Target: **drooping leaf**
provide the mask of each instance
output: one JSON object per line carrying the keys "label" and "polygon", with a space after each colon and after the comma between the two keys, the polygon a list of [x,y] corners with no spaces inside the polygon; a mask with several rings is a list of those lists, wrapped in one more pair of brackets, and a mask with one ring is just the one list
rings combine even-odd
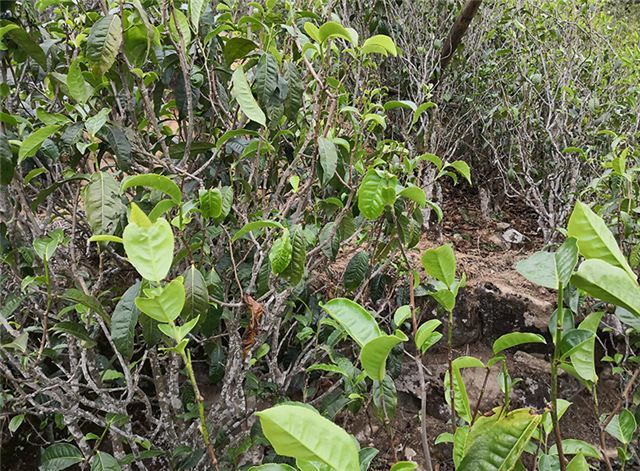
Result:
{"label": "drooping leaf", "polygon": [[288,93],[284,101],[284,112],[288,119],[295,122],[297,116],[302,107],[303,101],[304,86],[299,72],[295,65],[289,61],[285,61],[283,65],[283,75],[289,86]]}
{"label": "drooping leaf", "polygon": [[274,221],[266,220],[257,221],[245,224],[234,236],[231,241],[234,242],[247,233],[257,229],[266,228],[278,228],[285,229],[280,223]]}
{"label": "drooping leaf", "polygon": [[58,331],[66,333],[71,335],[85,342],[85,348],[90,348],[96,345],[96,341],[90,337],[84,325],[76,322],[65,321],[63,322],[59,322],[51,329]]}
{"label": "drooping leaf", "polygon": [[546,341],[542,335],[524,332],[513,332],[502,336],[495,341],[493,345],[493,353],[495,354],[512,347],[526,343],[546,343]]}
{"label": "drooping leaf", "polygon": [[341,38],[353,43],[353,39],[350,34],[343,26],[338,23],[330,21],[321,26],[318,31],[318,36],[319,42],[323,42],[330,37],[336,37]]}
{"label": "drooping leaf", "polygon": [[457,161],[450,163],[449,166],[455,168],[468,182],[470,186],[472,183],[471,181],[470,170],[469,166],[466,162],[462,161]]}
{"label": "drooping leaf", "polygon": [[284,271],[291,261],[292,249],[290,234],[288,229],[284,229],[282,234],[274,243],[269,254],[269,259],[271,263],[271,267],[274,274],[278,274]]}
{"label": "drooping leaf", "polygon": [[184,41],[185,50],[188,51],[191,40],[191,30],[189,22],[184,14],[176,8],[169,13],[169,30],[174,41],[179,45]]}
{"label": "drooping leaf", "polygon": [[135,329],[140,313],[140,311],[135,304],[135,300],[139,295],[142,284],[138,282],[129,288],[120,299],[114,310],[111,319],[111,335],[115,346],[122,355],[130,359],[133,354],[134,350],[134,343]]}
{"label": "drooping leaf", "polygon": [[323,309],[341,325],[342,325],[350,336],[362,347],[370,341],[380,336],[381,333],[377,323],[369,313],[357,303],[345,298],[336,298],[322,305]]}
{"label": "drooping leaf", "polygon": [[18,154],[18,166],[25,158],[34,156],[43,144],[44,140],[48,138],[57,131],[61,127],[58,125],[53,125],[51,126],[46,126],[38,130],[31,134],[23,141]]}
{"label": "drooping leaf", "polygon": [[363,52],[368,52],[369,49],[372,52],[381,52],[374,49],[375,46],[381,48],[395,57],[397,54],[397,49],[391,38],[385,35],[376,35],[369,38],[364,42],[363,47]]}
{"label": "drooping leaf", "polygon": [[347,291],[351,291],[359,286],[367,275],[369,268],[369,255],[367,251],[363,250],[364,251],[357,252],[349,261],[345,269],[344,278],[344,284]]}
{"label": "drooping leaf", "polygon": [[124,209],[119,192],[119,185],[111,174],[107,172],[96,172],[91,176],[91,181],[86,189],[85,198],[85,208],[88,221],[92,229],[94,235],[108,235],[113,234],[120,216]]}
{"label": "drooping leaf", "polygon": [[185,303],[180,316],[186,321],[188,321],[199,316],[200,322],[204,322],[209,310],[209,296],[205,280],[201,272],[193,264],[184,275],[185,299]]}
{"label": "drooping leaf", "polygon": [[154,174],[144,174],[126,178],[122,183],[121,191],[123,192],[131,187],[138,186],[150,187],[160,191],[168,195],[176,204],[180,204],[182,198],[182,194],[178,185],[166,176]]}
{"label": "drooping leaf", "polygon": [[188,0],[188,10],[191,22],[192,25],[196,34],[198,33],[200,19],[205,10],[207,3],[203,0]]}
{"label": "drooping leaf", "polygon": [[357,447],[347,432],[315,412],[304,407],[293,405],[281,405],[256,413],[259,417],[265,435],[279,455],[288,456],[302,460],[322,462],[338,471],[356,471],[360,470]]}
{"label": "drooping leaf", "polygon": [[252,41],[248,39],[240,37],[235,37],[228,40],[225,44],[224,51],[224,55],[226,67],[230,67],[235,60],[243,58],[250,52],[258,48],[258,46]]}
{"label": "drooping leaf", "polygon": [[5,19],[0,24],[3,30],[3,34],[6,33],[17,45],[17,46],[36,62],[42,69],[47,70],[47,63],[46,56],[41,46],[37,44],[28,32],[21,28],[16,23],[11,23]]}
{"label": "drooping leaf", "polygon": [[67,77],[67,85],[72,96],[77,102],[85,104],[89,96],[86,83],[83,76],[77,60],[70,65]]}
{"label": "drooping leaf", "polygon": [[[340,248],[340,239],[336,230],[336,232],[326,244],[322,246],[322,252],[330,259],[335,261],[336,257],[339,252]],[[324,243],[329,238],[334,227],[334,222],[328,222],[322,229],[318,237],[319,243]]]}
{"label": "drooping leaf", "polygon": [[400,343],[409,340],[402,331],[398,331],[395,335],[382,335],[367,342],[362,349],[360,357],[361,363],[368,376],[375,381],[382,381],[386,373],[386,360],[393,347]]}
{"label": "drooping leaf", "polygon": [[299,224],[291,228],[290,231],[292,249],[291,256],[291,262],[283,273],[288,279],[289,283],[293,286],[297,286],[301,282],[305,272],[306,260],[306,246],[307,244],[303,229]]}
{"label": "drooping leaf", "polygon": [[601,260],[608,263],[623,270],[635,281],[637,277],[628,264],[624,256],[618,246],[616,240],[604,221],[598,216],[586,205],[578,201],[569,220],[568,227],[568,233],[570,237],[575,237],[578,241],[579,252],[588,260],[593,259]]}
{"label": "drooping leaf", "polygon": [[373,381],[372,396],[372,404],[374,408],[374,414],[377,420],[381,423],[385,423],[385,415],[391,421],[395,415],[397,404],[397,393],[395,385],[391,377],[387,373],[382,382],[378,381]]}
{"label": "drooping leaf", "polygon": [[93,65],[93,72],[96,77],[100,77],[112,67],[122,42],[123,34],[121,21],[119,15],[107,15],[96,22],[91,28],[87,42],[86,56]]}
{"label": "drooping leaf", "polygon": [[165,219],[159,218],[152,224],[146,215],[138,208],[136,204],[132,202],[131,209],[131,216],[129,224],[125,228],[123,234],[123,244],[130,262],[143,277],[150,280],[159,282],[167,276],[173,259],[174,242],[173,233],[169,224]]}
{"label": "drooping leaf", "polygon": [[233,74],[233,87],[236,99],[241,109],[249,119],[262,125],[266,125],[266,117],[253,96],[242,67],[238,67]]}
{"label": "drooping leaf", "polygon": [[260,104],[264,106],[266,105],[273,94],[278,84],[278,79],[279,75],[278,64],[275,58],[270,54],[263,54],[259,60],[256,69],[255,87]]}
{"label": "drooping leaf", "polygon": [[411,186],[404,189],[398,194],[410,199],[418,203],[421,208],[425,208],[426,202],[426,195],[424,191],[420,188],[415,186]]}
{"label": "drooping leaf", "polygon": [[338,158],[335,146],[329,139],[322,137],[318,137],[318,147],[320,164],[323,170],[323,178],[322,185],[326,185],[333,177],[336,171]]}
{"label": "drooping leaf", "polygon": [[450,245],[446,244],[436,249],[428,249],[421,259],[421,262],[428,275],[432,276],[449,287],[453,285],[455,281],[455,274],[456,262],[454,253]]}
{"label": "drooping leaf", "polygon": [[83,305],[91,309],[102,317],[108,319],[108,318],[105,314],[102,306],[98,300],[94,296],[88,295],[81,291],[74,288],[70,288],[65,291],[62,296],[67,299],[74,301]]}
{"label": "drooping leaf", "polygon": [[9,185],[14,177],[15,164],[13,158],[13,153],[8,139],[4,134],[0,133],[0,185]]}
{"label": "drooping leaf", "polygon": [[601,260],[595,259],[583,261],[576,273],[571,278],[571,284],[593,296],[602,300],[616,305],[622,307],[636,316],[640,318],[640,289],[634,280],[622,269]]}
{"label": "drooping leaf", "polygon": [[131,165],[131,154],[132,148],[125,134],[118,128],[112,125],[107,125],[107,131],[106,133],[107,141],[117,161],[118,167],[125,172],[130,170]]}

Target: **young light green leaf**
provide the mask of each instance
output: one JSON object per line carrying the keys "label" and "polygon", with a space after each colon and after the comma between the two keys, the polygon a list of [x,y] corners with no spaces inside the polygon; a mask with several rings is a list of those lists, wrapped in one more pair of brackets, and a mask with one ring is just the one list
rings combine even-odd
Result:
{"label": "young light green leaf", "polygon": [[123,34],[121,21],[119,15],[108,15],[98,20],[91,28],[87,42],[86,56],[93,65],[93,72],[96,77],[100,77],[112,67],[122,42]]}
{"label": "young light green leaf", "polygon": [[441,321],[436,319],[432,319],[424,323],[418,328],[415,339],[417,348],[418,348],[424,353],[429,347],[433,345],[432,341],[437,338],[432,336],[435,329],[441,325]]}
{"label": "young light green leaf", "polygon": [[318,33],[318,38],[319,42],[324,42],[327,38],[332,37],[336,37],[343,38],[353,44],[353,40],[350,34],[341,24],[331,21],[324,24],[319,28]]}
{"label": "young light green leaf", "polygon": [[232,77],[233,83],[233,87],[237,101],[241,109],[249,119],[262,125],[266,125],[266,117],[253,96],[242,67],[238,67],[234,72]]}
{"label": "young light green leaf", "polygon": [[[376,35],[369,38],[364,42],[363,47],[363,52],[367,52],[367,48],[373,46],[377,46],[383,48],[387,52],[394,56],[397,56],[397,49],[392,39],[385,35]],[[373,52],[380,52],[373,49],[370,50]]]}
{"label": "young light green leaf", "polygon": [[362,347],[370,341],[380,336],[381,332],[376,322],[370,314],[358,304],[346,298],[336,298],[322,305],[323,309],[341,325],[342,325],[350,336]]}
{"label": "young light green leaf", "polygon": [[92,116],[85,121],[85,127],[87,131],[91,137],[95,137],[102,128],[106,123],[107,117],[110,111],[109,109],[103,107],[96,115]]}
{"label": "young light green leaf", "polygon": [[[180,10],[176,8],[169,14],[169,30],[172,37],[177,44],[181,43],[183,38],[185,48],[188,52],[192,37],[189,22],[184,14]],[[177,26],[175,20],[177,18]],[[175,13],[175,19],[173,18]]]}
{"label": "young light green leaf", "polygon": [[304,407],[284,404],[256,413],[260,420],[263,432],[278,454],[308,461],[320,461],[338,471],[359,471],[360,467],[356,445],[347,432],[315,412]]}
{"label": "young light green leaf", "polygon": [[204,11],[207,4],[204,0],[188,0],[188,11],[191,21],[193,27],[196,34],[198,33],[200,19]]}
{"label": "young light green leaf", "polygon": [[523,332],[513,332],[502,336],[495,341],[493,345],[493,353],[495,354],[512,347],[526,343],[546,343],[544,337],[538,334]]}
{"label": "young light green leaf", "polygon": [[415,186],[411,186],[404,189],[398,194],[410,199],[416,202],[421,208],[425,208],[426,202],[426,195],[424,191],[420,188]]}
{"label": "young light green leaf", "polygon": [[619,248],[613,235],[602,218],[598,216],[586,205],[578,201],[568,223],[568,233],[570,237],[575,237],[578,241],[579,252],[587,259],[597,259],[608,263],[614,266],[622,269],[635,281],[637,277],[628,264],[624,256]]}
{"label": "young light green leaf", "polygon": [[411,471],[418,467],[418,464],[413,462],[405,461],[399,461],[393,465],[390,470],[391,471]]}
{"label": "young light green leaf", "polygon": [[274,221],[266,220],[262,221],[257,221],[245,224],[232,238],[232,242],[234,242],[247,233],[257,229],[266,228],[276,228],[285,229],[280,223]]}
{"label": "young light green leaf", "polygon": [[152,298],[135,298],[135,305],[145,314],[158,322],[167,323],[176,319],[180,314],[184,305],[186,295],[184,285],[178,280],[174,280],[166,286],[160,294]]}
{"label": "young light green leaf", "polygon": [[622,269],[601,260],[595,259],[583,261],[576,273],[571,278],[571,284],[593,296],[602,300],[616,305],[622,307],[636,316],[640,318],[640,289],[635,281]]}
{"label": "young light green leaf", "polygon": [[481,469],[493,469],[503,471],[511,470],[516,464],[525,447],[542,419],[542,415],[533,415],[529,409],[520,409],[511,412],[493,423],[475,440],[471,442],[467,441],[467,451],[457,471],[475,471]]}
{"label": "young light green leaf", "polygon": [[463,161],[455,161],[451,163],[448,165],[456,170],[468,181],[469,185],[472,185],[470,173],[470,169],[467,163]]}
{"label": "young light green leaf", "polygon": [[9,423],[8,427],[10,432],[15,433],[18,429],[22,423],[25,417],[25,414],[19,414],[17,415],[13,416]]}
{"label": "young light green leaf", "polygon": [[411,310],[410,306],[407,305],[399,307],[394,314],[394,322],[397,327],[401,326],[404,321],[410,317],[411,317]]}
{"label": "young light green leaf", "polygon": [[58,125],[53,125],[49,126],[46,126],[38,130],[31,134],[23,141],[18,154],[18,160],[17,164],[20,165],[25,158],[34,156],[41,147],[44,141],[57,131],[61,127]]}
{"label": "young light green leaf", "polygon": [[607,426],[605,430],[625,445],[630,443],[633,438],[633,435],[637,427],[636,421],[634,415],[626,409],[623,409],[618,415],[614,417]]}
{"label": "young light green leaf", "polygon": [[86,83],[83,76],[77,60],[70,65],[67,77],[67,85],[72,97],[78,102],[84,104],[87,100],[89,96]]}
{"label": "young light green leaf", "polygon": [[173,233],[169,224],[165,219],[159,218],[152,224],[146,215],[140,210],[136,204],[132,202],[130,223],[125,227],[123,234],[124,247],[130,262],[143,277],[149,280],[159,282],[166,277],[171,267],[173,257],[174,243]]}
{"label": "young light green leaf", "polygon": [[432,276],[449,287],[453,285],[455,281],[455,274],[456,262],[454,253],[450,245],[446,244],[436,249],[428,249],[421,259],[422,264],[428,275]]}
{"label": "young light green leaf", "polygon": [[[562,442],[563,451],[565,455],[575,455],[580,454],[594,458],[599,459],[600,457],[595,447],[583,441],[574,439],[563,439]],[[557,446],[554,444],[549,450],[549,454],[557,454]],[[550,412],[548,415],[550,416]]]}
{"label": "young light green leaf", "polygon": [[154,174],[145,174],[143,175],[138,175],[127,178],[122,182],[121,191],[122,193],[130,187],[139,186],[149,187],[160,191],[168,195],[175,204],[180,204],[182,199],[182,194],[179,187],[170,179],[166,176]]}
{"label": "young light green leaf", "polygon": [[362,349],[360,357],[361,363],[368,376],[375,381],[382,381],[386,373],[386,360],[393,347],[400,343],[409,340],[402,331],[398,331],[395,336],[382,335],[367,342]]}

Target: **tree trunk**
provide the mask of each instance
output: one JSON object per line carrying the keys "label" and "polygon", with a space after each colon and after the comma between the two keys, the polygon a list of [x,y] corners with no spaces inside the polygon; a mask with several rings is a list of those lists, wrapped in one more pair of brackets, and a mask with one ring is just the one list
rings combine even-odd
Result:
{"label": "tree trunk", "polygon": [[439,82],[444,71],[451,60],[461,40],[480,7],[482,0],[467,0],[454,24],[443,43],[438,67],[431,81],[436,87]]}

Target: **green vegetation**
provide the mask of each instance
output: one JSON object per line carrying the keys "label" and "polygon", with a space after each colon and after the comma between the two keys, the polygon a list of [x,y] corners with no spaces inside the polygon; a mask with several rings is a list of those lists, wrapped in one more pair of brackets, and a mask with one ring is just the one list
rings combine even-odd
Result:
{"label": "green vegetation", "polygon": [[[447,70],[438,70],[442,40],[462,7],[456,2],[395,2],[140,0],[120,1],[26,0],[2,3],[0,61],[0,287],[0,426],[12,433],[37,433],[40,470],[198,469],[276,471],[366,471],[379,450],[361,444],[333,421],[342,412],[372,416],[386,433],[393,471],[432,470],[431,446],[451,442],[455,470],[522,470],[530,460],[541,470],[587,470],[598,459],[612,471],[604,434],[617,439],[619,466],[638,464],[637,398],[632,394],[640,316],[638,194],[638,35],[595,2],[500,1],[484,4]],[[444,178],[467,186],[475,179],[495,210],[505,197],[518,197],[538,215],[543,243],[563,239],[519,263],[516,270],[532,282],[557,292],[557,307],[546,336],[516,331],[497,338],[487,363],[453,349],[454,310],[467,281],[449,244],[417,253],[424,226],[444,215],[434,190]],[[546,409],[513,408],[506,350],[520,345],[550,343],[551,399]],[[396,454],[393,420],[399,402],[395,382],[405,362],[405,346],[415,363],[421,397],[420,432],[424,462],[401,461]],[[598,445],[562,436],[561,416],[571,407],[558,390],[559,369],[578,379],[592,395],[601,436]],[[442,383],[450,416],[450,431],[436,436],[427,427],[427,386],[424,370],[437,343],[447,349],[447,371]],[[484,369],[487,379],[495,366],[504,400],[498,408],[470,402],[462,372],[468,368]],[[612,362],[626,386],[615,410],[600,411],[596,389],[596,359]],[[600,322],[607,311],[626,324],[624,338],[630,354],[595,358]],[[261,462],[246,462],[249,449],[269,447]],[[431,299],[434,312],[421,312],[416,299]]]}

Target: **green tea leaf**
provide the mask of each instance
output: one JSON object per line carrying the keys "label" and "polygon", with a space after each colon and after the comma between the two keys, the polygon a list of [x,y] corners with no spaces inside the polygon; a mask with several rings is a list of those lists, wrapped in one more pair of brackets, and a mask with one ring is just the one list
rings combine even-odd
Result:
{"label": "green tea leaf", "polygon": [[91,28],[87,42],[86,56],[93,65],[93,72],[96,77],[100,77],[109,70],[115,61],[116,56],[121,46],[123,37],[122,24],[119,15],[108,15],[98,20]]}
{"label": "green tea leaf", "polygon": [[242,67],[238,67],[234,72],[232,77],[234,90],[236,99],[241,109],[249,119],[262,125],[266,125],[266,117],[253,96]]}
{"label": "green tea leaf", "polygon": [[428,249],[421,259],[422,264],[428,275],[432,276],[449,287],[453,285],[455,281],[455,276],[456,262],[454,253],[450,245],[446,244],[436,249]]}
{"label": "green tea leaf", "polygon": [[338,471],[359,471],[358,449],[348,433],[333,423],[313,411],[301,406],[284,404],[256,413],[260,420],[265,435],[279,455],[292,457],[297,459],[311,461],[320,461]]}
{"label": "green tea leaf", "polygon": [[350,336],[362,347],[370,341],[380,336],[381,333],[377,323],[369,313],[357,303],[345,298],[336,298],[322,305],[323,309],[341,325],[342,325]]}

